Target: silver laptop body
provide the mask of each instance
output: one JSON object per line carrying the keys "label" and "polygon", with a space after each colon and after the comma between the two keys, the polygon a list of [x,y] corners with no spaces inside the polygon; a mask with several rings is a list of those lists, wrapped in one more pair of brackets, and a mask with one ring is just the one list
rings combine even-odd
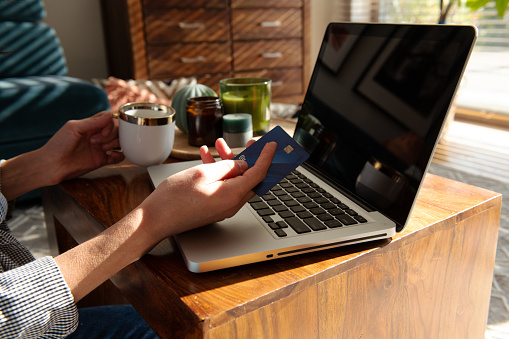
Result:
{"label": "silver laptop body", "polygon": [[[432,157],[451,102],[462,76],[477,34],[476,29],[470,26],[386,24],[360,23],[330,23],[326,32],[294,133],[294,139],[310,153],[310,157],[285,183],[284,187],[291,187],[293,191],[285,193],[285,188],[277,187],[268,195],[247,204],[232,218],[180,234],[174,237],[191,272],[204,272],[342,246],[390,238],[405,228],[422,182]],[[155,187],[172,174],[201,163],[199,160],[148,167],[148,172]],[[310,202],[303,207],[287,206],[289,199],[307,201],[295,193],[296,186],[307,187],[303,182],[314,188],[313,197],[319,196],[319,206]],[[288,226],[289,221],[296,221],[299,215],[305,216],[301,224],[311,227],[311,232]],[[274,212],[267,218],[265,205],[280,207],[290,212]],[[352,215],[356,223],[344,222],[345,215]],[[308,225],[310,215],[318,221]],[[322,207],[326,214],[315,214]]]}

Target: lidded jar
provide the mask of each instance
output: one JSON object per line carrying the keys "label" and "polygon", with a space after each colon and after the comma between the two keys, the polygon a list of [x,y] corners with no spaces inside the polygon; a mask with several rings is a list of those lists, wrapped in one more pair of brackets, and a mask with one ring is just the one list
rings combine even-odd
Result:
{"label": "lidded jar", "polygon": [[248,141],[253,138],[252,115],[245,113],[233,113],[231,114],[225,114],[223,117],[223,137],[226,142],[231,148],[245,147]]}
{"label": "lidded jar", "polygon": [[188,98],[186,110],[188,133],[188,144],[194,146],[200,146],[205,145],[210,146],[214,146],[216,139],[222,137],[222,113],[220,101],[219,97],[207,96]]}

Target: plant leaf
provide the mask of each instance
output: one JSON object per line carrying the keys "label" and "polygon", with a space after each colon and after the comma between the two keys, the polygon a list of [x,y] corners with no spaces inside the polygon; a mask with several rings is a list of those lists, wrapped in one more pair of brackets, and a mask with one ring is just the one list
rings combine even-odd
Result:
{"label": "plant leaf", "polygon": [[507,9],[509,4],[509,0],[496,0],[496,6],[498,13],[499,17],[503,17]]}
{"label": "plant leaf", "polygon": [[[480,9],[493,0],[467,0],[466,2],[466,6],[470,8],[473,12]],[[498,14],[499,17],[503,17],[505,13],[508,8],[509,2],[509,0],[495,0],[496,4],[496,7]]]}
{"label": "plant leaf", "polygon": [[[488,2],[493,1],[491,0],[467,0],[466,2],[466,6],[470,8],[473,11],[477,10],[485,6]],[[497,2],[499,1],[501,0],[497,0]]]}

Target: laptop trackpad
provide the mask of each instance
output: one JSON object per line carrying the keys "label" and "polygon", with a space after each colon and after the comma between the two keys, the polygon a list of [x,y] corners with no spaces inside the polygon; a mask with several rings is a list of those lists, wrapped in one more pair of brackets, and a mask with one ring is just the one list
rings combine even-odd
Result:
{"label": "laptop trackpad", "polygon": [[175,240],[180,247],[187,260],[197,263],[224,259],[254,253],[258,253],[263,250],[264,243],[267,246],[266,251],[274,246],[275,240],[264,228],[259,221],[250,211],[246,204],[234,217],[219,222],[204,226],[175,236]]}

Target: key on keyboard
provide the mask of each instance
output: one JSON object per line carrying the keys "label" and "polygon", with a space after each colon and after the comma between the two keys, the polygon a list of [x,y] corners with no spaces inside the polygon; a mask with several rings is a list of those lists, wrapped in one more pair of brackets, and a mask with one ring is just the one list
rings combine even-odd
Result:
{"label": "key on keyboard", "polygon": [[290,227],[298,234],[308,233],[314,231],[321,231],[334,228],[368,222],[365,218],[333,196],[297,170],[295,170],[261,198],[257,196],[250,200],[251,205],[275,233],[279,237],[284,237],[288,235],[284,229]]}

